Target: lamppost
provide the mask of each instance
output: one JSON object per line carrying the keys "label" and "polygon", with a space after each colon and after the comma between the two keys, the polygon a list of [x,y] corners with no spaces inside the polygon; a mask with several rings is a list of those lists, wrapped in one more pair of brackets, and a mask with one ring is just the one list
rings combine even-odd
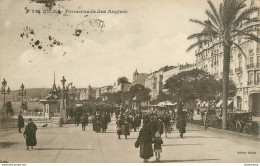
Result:
{"label": "lamppost", "polygon": [[2,85],[1,92],[4,96],[3,108],[4,107],[5,109],[5,95],[10,94],[10,88],[8,87],[6,91],[6,89],[7,83],[5,79],[3,79]]}
{"label": "lamppost", "polygon": [[21,88],[21,92],[20,89],[18,95],[22,97],[22,101],[21,104],[23,109],[23,97],[26,96],[26,90],[24,90],[24,85],[22,84],[20,88]]}

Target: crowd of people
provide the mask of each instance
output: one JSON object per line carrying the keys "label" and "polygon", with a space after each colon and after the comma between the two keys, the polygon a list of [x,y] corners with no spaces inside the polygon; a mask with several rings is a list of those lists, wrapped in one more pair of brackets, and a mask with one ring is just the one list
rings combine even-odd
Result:
{"label": "crowd of people", "polygon": [[[179,131],[181,139],[182,137],[183,139],[183,135],[186,131],[186,126],[187,112],[180,109],[179,108],[175,114],[174,110],[172,116],[169,112],[165,112],[161,115],[155,114],[149,114],[151,115],[144,114],[143,119],[143,126],[140,131],[139,134],[138,138],[136,142],[136,147],[140,147],[140,157],[144,159],[144,162],[148,162],[148,158],[149,160],[153,155],[153,151],[154,151],[154,152],[156,156],[156,161],[159,163],[162,150],[161,145],[163,142],[161,136],[165,131],[165,135],[167,138],[167,133],[170,133],[172,130],[172,121],[175,121],[176,125],[176,127]],[[152,144],[154,144],[154,150],[152,149]]]}
{"label": "crowd of people", "polygon": [[[82,126],[82,131],[85,131],[90,119],[91,119],[93,127],[93,131],[100,133],[105,133],[107,129],[108,125],[111,121],[111,117],[115,114],[116,120],[116,127],[118,139],[121,139],[121,134],[127,139],[133,129],[135,133],[140,126],[141,128],[139,132],[138,138],[135,144],[135,147],[140,147],[140,157],[144,159],[144,162],[148,162],[148,160],[155,155],[156,157],[156,161],[159,162],[161,157],[163,140],[162,139],[162,135],[165,134],[165,137],[172,132],[174,122],[176,125],[176,129],[179,129],[180,137],[183,138],[183,136],[186,131],[186,122],[188,113],[179,109],[175,112],[170,113],[169,111],[155,112],[145,112],[116,107],[112,105],[104,104],[86,104],[78,108],[74,111],[73,118],[76,128],[81,122]],[[28,151],[30,146],[32,150],[37,143],[36,138],[36,133],[37,127],[30,118],[24,132],[24,136],[26,139],[26,143],[27,149]],[[21,112],[18,116],[18,124],[19,132],[21,132],[21,129],[24,125],[24,121]],[[63,124],[63,118],[62,121]]]}

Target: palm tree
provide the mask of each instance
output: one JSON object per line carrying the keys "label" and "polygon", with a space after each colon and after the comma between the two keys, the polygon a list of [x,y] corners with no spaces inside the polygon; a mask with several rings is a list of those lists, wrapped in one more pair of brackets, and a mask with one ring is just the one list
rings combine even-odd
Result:
{"label": "palm tree", "polygon": [[[190,39],[198,39],[198,41],[190,46],[187,50],[188,51],[197,46],[201,47],[205,43],[212,42],[213,39],[219,39],[219,43],[223,46],[224,49],[223,66],[223,116],[222,129],[227,129],[227,111],[229,74],[231,48],[235,47],[246,57],[245,53],[241,47],[235,40],[243,38],[247,40],[252,40],[260,43],[260,38],[254,34],[255,30],[254,28],[260,25],[258,19],[256,20],[250,18],[250,15],[255,12],[259,11],[259,8],[256,7],[246,8],[246,0],[224,0],[219,6],[219,10],[217,10],[213,3],[209,0],[208,2],[210,9],[205,12],[208,18],[208,21],[202,21],[195,19],[190,19],[191,22],[198,24],[204,27],[203,32],[193,34],[187,38]],[[250,22],[252,24],[247,24]]]}
{"label": "palm tree", "polygon": [[120,84],[121,86],[121,92],[122,90],[121,96],[122,104],[123,106],[123,98],[124,88],[125,84],[129,83],[128,79],[125,77],[119,77],[117,81],[119,86]]}

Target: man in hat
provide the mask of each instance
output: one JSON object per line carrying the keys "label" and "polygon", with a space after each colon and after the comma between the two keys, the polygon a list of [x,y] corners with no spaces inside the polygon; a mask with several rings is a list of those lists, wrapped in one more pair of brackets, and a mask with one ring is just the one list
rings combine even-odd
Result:
{"label": "man in hat", "polygon": [[18,117],[18,121],[17,126],[19,130],[18,131],[19,133],[23,133],[21,131],[21,127],[22,129],[24,126],[24,119],[22,115],[22,111],[20,111]]}

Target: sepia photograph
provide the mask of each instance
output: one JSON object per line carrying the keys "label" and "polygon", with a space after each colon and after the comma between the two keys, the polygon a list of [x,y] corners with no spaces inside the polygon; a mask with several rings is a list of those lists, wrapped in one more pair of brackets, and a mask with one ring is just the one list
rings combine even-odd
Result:
{"label": "sepia photograph", "polygon": [[227,165],[258,166],[260,162],[260,36],[260,0],[0,0],[0,80],[1,84],[0,107],[0,166],[24,166],[34,164],[58,165],[63,163],[86,164],[135,164],[208,165]]}

